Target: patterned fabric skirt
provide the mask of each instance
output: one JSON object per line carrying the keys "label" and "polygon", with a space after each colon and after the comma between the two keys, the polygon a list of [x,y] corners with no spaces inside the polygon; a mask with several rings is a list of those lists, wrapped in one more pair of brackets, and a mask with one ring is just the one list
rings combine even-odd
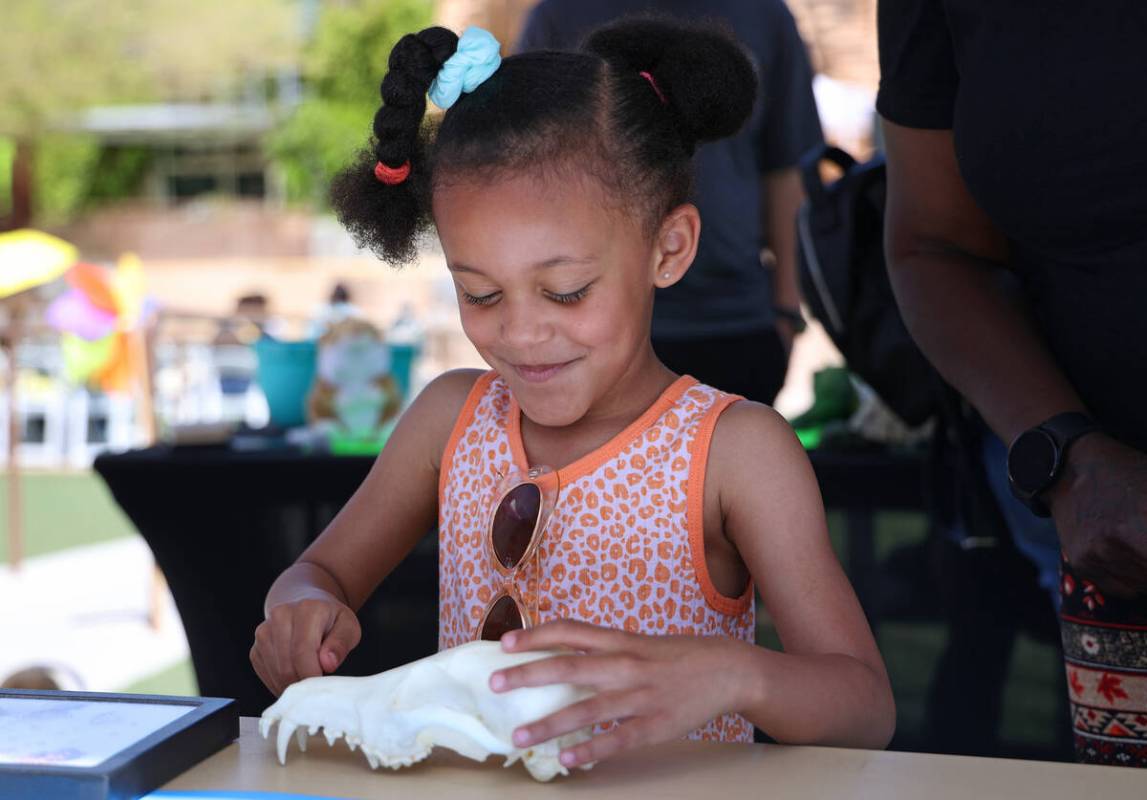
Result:
{"label": "patterned fabric skirt", "polygon": [[1129,601],[1105,595],[1092,583],[1075,575],[1066,561],[1061,561],[1061,631],[1077,761],[1086,763],[1140,767],[1147,767],[1147,597]]}

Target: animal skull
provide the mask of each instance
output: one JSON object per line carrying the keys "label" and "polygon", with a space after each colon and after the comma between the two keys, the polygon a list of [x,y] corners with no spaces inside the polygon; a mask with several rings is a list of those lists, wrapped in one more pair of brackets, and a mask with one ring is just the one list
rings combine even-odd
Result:
{"label": "animal skull", "polygon": [[323,676],[306,679],[289,686],[280,698],[263,713],[259,728],[265,739],[278,721],[277,754],[282,764],[293,732],[302,751],[309,737],[322,728],[329,745],[344,736],[351,750],[360,746],[372,768],[408,766],[427,757],[435,746],[445,747],[473,760],[484,761],[490,754],[504,755],[506,767],[521,759],[533,777],[542,782],[569,771],[557,761],[560,750],[591,738],[591,727],[524,749],[514,746],[510,736],[515,729],[588,697],[591,692],[566,684],[521,688],[497,695],[488,686],[492,672],[558,654],[552,650],[505,654],[498,642],[474,641],[370,677]]}

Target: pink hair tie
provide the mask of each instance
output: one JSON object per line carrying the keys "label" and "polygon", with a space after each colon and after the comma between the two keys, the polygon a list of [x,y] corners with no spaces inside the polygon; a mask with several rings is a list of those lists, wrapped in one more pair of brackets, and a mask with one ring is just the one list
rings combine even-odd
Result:
{"label": "pink hair tie", "polygon": [[376,163],[374,170],[374,175],[380,182],[390,185],[396,185],[402,183],[410,175],[411,167],[409,160],[399,167],[389,167],[380,161]]}
{"label": "pink hair tie", "polygon": [[663,105],[668,105],[667,99],[660,89],[651,73],[647,71],[639,71],[640,76],[647,80],[657,95]]}

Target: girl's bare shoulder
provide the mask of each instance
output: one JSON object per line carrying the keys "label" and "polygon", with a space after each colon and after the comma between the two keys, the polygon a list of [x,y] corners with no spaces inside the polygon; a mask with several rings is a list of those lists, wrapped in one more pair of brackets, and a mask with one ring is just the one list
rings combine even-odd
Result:
{"label": "girl's bare shoulder", "polygon": [[724,460],[732,460],[738,462],[751,461],[757,463],[765,463],[799,454],[803,458],[804,452],[787,420],[770,406],[749,400],[742,400],[732,404],[722,412],[715,426],[711,448],[711,456]]}
{"label": "girl's bare shoulder", "polygon": [[404,413],[399,424],[401,428],[421,441],[436,462],[446,444],[452,430],[467,401],[478,382],[487,372],[477,369],[456,369],[441,374],[427,384]]}
{"label": "girl's bare shoulder", "polygon": [[710,480],[716,481],[724,507],[749,505],[761,513],[769,513],[780,504],[787,506],[812,502],[820,506],[819,489],[808,457],[787,420],[769,406],[751,401],[740,401],[729,406],[717,420],[710,448],[708,475]]}

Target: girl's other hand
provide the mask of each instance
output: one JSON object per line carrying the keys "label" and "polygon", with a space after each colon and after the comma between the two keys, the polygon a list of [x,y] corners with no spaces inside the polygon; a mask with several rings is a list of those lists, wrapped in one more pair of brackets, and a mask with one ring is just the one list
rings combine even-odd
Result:
{"label": "girl's other hand", "polygon": [[350,608],[332,598],[310,598],[276,605],[269,609],[266,620],[257,627],[250,658],[257,674],[272,693],[278,696],[291,684],[300,680],[333,672],[361,639],[361,628],[356,616]]}
{"label": "girl's other hand", "polygon": [[496,692],[566,682],[596,691],[594,696],[513,731],[514,745],[522,747],[546,741],[591,725],[616,721],[624,723],[560,754],[562,765],[572,767],[595,762],[636,747],[678,739],[719,715],[736,710],[747,688],[731,666],[738,662],[735,650],[752,645],[737,640],[713,637],[638,635],[565,619],[506,634],[501,640],[504,651],[513,652],[565,647],[576,651],[492,673],[489,687]]}

